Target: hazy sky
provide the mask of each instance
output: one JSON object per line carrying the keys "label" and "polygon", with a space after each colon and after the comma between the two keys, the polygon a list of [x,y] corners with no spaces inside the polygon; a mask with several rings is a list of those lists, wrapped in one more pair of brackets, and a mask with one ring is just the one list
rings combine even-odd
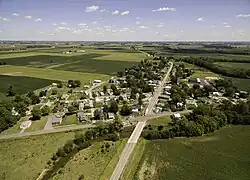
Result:
{"label": "hazy sky", "polygon": [[141,40],[145,41],[178,40],[243,40],[250,41],[250,0],[0,0],[0,39],[3,40],[115,40]]}

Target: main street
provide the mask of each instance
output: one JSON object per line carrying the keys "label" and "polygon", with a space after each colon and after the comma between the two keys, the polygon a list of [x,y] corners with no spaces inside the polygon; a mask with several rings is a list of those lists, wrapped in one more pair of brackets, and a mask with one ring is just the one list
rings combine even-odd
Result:
{"label": "main street", "polygon": [[165,76],[163,80],[159,86],[154,93],[154,94],[150,101],[146,110],[145,115],[148,115],[153,114],[153,109],[156,104],[158,101],[158,97],[160,96],[166,82],[168,78],[173,67],[173,63],[171,62],[170,62],[171,64],[168,70],[168,71]]}
{"label": "main street", "polygon": [[[136,144],[142,132],[147,120],[151,117],[151,120],[154,116],[153,109],[156,104],[161,93],[173,67],[173,63],[171,62],[170,66],[166,74],[161,83],[155,92],[149,103],[145,113],[145,118],[141,117],[129,139],[124,148],[120,156],[119,160],[115,169],[110,179],[111,180],[119,180],[120,177],[129,159],[130,155],[131,155]],[[154,117],[161,117],[162,116],[157,115]],[[168,112],[168,114],[174,114],[169,112]]]}

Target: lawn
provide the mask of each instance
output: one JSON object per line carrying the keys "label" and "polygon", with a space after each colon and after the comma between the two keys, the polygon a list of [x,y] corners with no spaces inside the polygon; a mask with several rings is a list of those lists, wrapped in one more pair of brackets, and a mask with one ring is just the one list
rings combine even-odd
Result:
{"label": "lawn", "polygon": [[[111,176],[114,169],[119,159],[119,155],[123,149],[127,140],[128,139],[122,139],[122,140],[115,142],[105,141],[99,142],[95,142],[93,145],[86,149],[82,150],[75,155],[66,165],[53,179],[55,180],[59,180],[77,179],[82,175],[84,176],[84,180],[107,179]],[[104,149],[103,153],[101,147],[107,143],[111,145],[109,148],[104,148]]]}
{"label": "lawn", "polygon": [[30,132],[34,131],[43,130],[45,126],[48,119],[48,116],[44,116],[43,118],[42,116],[40,120],[33,121],[31,125],[28,129],[25,130],[25,132]]}
{"label": "lawn", "polygon": [[[0,96],[4,97],[6,94],[10,85],[13,87],[14,92],[19,93],[17,94],[22,94],[36,90],[47,86],[52,84],[55,81],[43,79],[40,79],[32,77],[16,76],[0,75],[0,84],[1,82],[0,90],[0,94],[3,94]],[[7,72],[7,71],[8,70],[4,69],[5,72]],[[0,72],[2,68],[0,68]],[[6,73],[8,74],[10,73]]]}
{"label": "lawn", "polygon": [[59,126],[71,125],[75,125],[81,124],[83,123],[80,123],[77,119],[75,114],[67,116],[63,119],[62,124],[58,125],[57,124],[57,128]]}
{"label": "lawn", "polygon": [[73,72],[67,71],[63,71],[50,69],[36,68],[20,66],[12,66],[8,65],[6,66],[0,66],[0,74],[7,74],[11,76],[24,76],[29,77],[46,79],[51,80],[55,80],[66,81],[70,79],[76,80],[80,80],[82,83],[89,84],[90,81],[96,79],[105,80],[109,79],[110,76],[105,75],[101,74],[87,73]]}
{"label": "lawn", "polygon": [[0,141],[0,157],[1,161],[0,166],[0,179],[5,180],[3,179],[20,180],[33,180],[37,178],[42,171],[46,166],[49,159],[51,158],[52,154],[56,152],[59,147],[63,146],[66,141],[74,137],[74,132],[69,132],[67,133],[61,133],[29,137],[20,139]]}
{"label": "lawn", "polygon": [[[196,180],[205,179],[219,179],[223,180],[236,179],[249,179],[250,175],[249,167],[250,161],[250,157],[249,153],[250,149],[250,126],[233,126],[224,128],[214,133],[205,136],[194,138],[177,138],[169,140],[161,140],[147,141],[140,163],[137,167],[137,171],[134,176],[134,179],[163,179]],[[142,149],[138,148],[140,152]]]}
{"label": "lawn", "polygon": [[165,125],[169,123],[171,121],[172,121],[171,117],[169,116],[163,116],[165,117],[160,117],[155,119],[151,119],[147,121],[147,124],[156,125]]}

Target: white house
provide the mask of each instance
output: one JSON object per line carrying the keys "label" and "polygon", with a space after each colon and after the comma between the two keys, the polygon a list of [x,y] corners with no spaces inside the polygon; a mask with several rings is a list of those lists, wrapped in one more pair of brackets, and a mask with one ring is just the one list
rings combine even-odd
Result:
{"label": "white house", "polygon": [[180,113],[174,113],[173,115],[175,119],[177,119],[181,118],[181,117]]}
{"label": "white house", "polygon": [[32,123],[32,121],[30,120],[26,121],[25,120],[22,124],[21,122],[20,129],[26,129],[30,127]]}

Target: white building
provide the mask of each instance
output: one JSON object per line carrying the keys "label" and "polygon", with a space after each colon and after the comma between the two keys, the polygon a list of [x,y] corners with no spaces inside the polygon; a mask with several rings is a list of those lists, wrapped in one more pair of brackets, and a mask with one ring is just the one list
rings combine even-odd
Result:
{"label": "white building", "polygon": [[30,127],[32,123],[32,121],[30,120],[26,121],[25,121],[20,125],[20,129],[26,129]]}
{"label": "white building", "polygon": [[173,115],[175,119],[177,119],[181,118],[181,117],[180,113],[174,113]]}

